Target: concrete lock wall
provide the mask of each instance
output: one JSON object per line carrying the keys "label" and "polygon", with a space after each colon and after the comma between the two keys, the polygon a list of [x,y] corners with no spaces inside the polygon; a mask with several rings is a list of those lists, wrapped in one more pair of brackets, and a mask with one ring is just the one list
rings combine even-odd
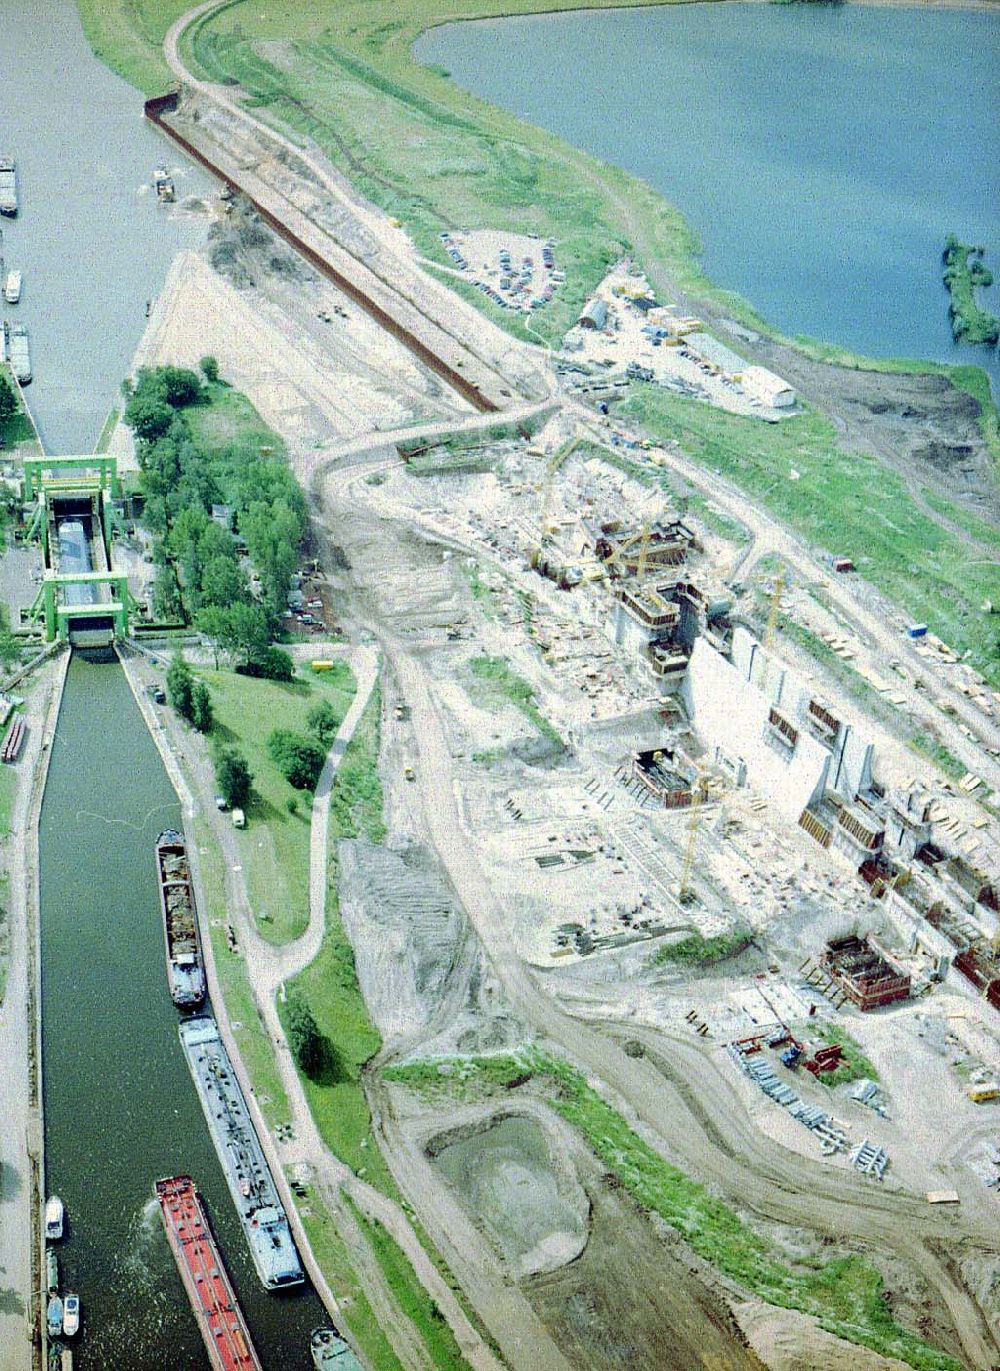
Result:
{"label": "concrete lock wall", "polygon": [[740,670],[699,638],[695,643],[690,661],[685,692],[685,703],[695,729],[705,744],[723,748],[727,754],[743,758],[747,766],[747,781],[752,787],[769,790],[774,804],[788,820],[795,823],[814,796],[823,794],[830,764],[829,751],[800,728],[794,750],[768,742],[768,716],[772,701],[767,694],[743,678]]}

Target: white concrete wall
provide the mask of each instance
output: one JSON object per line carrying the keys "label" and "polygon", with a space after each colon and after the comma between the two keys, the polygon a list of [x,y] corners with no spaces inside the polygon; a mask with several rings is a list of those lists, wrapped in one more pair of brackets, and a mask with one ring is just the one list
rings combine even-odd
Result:
{"label": "white concrete wall", "polygon": [[746,761],[748,785],[768,795],[771,802],[790,821],[795,823],[810,800],[824,789],[830,758],[827,749],[801,729],[794,752],[765,743],[767,721],[771,700],[767,694],[743,679],[739,670],[701,639],[696,640],[690,662],[684,696],[691,722],[702,742],[712,748],[717,745]]}

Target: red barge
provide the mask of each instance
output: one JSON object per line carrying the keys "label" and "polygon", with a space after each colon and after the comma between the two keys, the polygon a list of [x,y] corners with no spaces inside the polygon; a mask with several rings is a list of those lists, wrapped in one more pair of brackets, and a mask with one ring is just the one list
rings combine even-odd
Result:
{"label": "red barge", "polygon": [[263,1371],[252,1343],[193,1180],[188,1175],[157,1180],[154,1187],[169,1242],[198,1323],[213,1371]]}

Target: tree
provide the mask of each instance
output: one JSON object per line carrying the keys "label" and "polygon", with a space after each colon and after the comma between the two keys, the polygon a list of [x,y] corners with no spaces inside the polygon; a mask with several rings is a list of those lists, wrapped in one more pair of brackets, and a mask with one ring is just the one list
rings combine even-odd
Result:
{"label": "tree", "polygon": [[207,382],[214,384],[218,382],[219,378],[219,365],[217,359],[211,355],[206,355],[201,358],[199,365],[201,371]]}
{"label": "tree", "polygon": [[18,401],[14,389],[5,375],[0,374],[0,426],[4,425],[15,416],[18,411]]}
{"label": "tree", "polygon": [[166,674],[166,683],[169,700],[175,711],[190,722],[193,717],[193,702],[194,680],[189,666],[179,651],[173,658]]}
{"label": "tree", "polygon": [[298,563],[298,547],[304,529],[300,515],[284,498],[276,498],[270,503],[256,500],[240,519],[240,530],[245,538],[252,559],[261,577],[264,604],[271,619],[277,619],[285,609],[292,575]]}
{"label": "tree", "polygon": [[303,1073],[313,1079],[322,1074],[329,1061],[329,1046],[320,1029],[308,1004],[297,991],[293,991],[286,996],[284,1015],[288,1042],[295,1059]]}
{"label": "tree", "polygon": [[162,393],[152,390],[141,391],[136,389],[126,404],[123,416],[124,423],[132,428],[138,438],[148,442],[164,437],[170,427],[174,416],[172,409],[163,397]]}
{"label": "tree", "polygon": [[249,802],[253,777],[246,759],[235,748],[219,747],[214,758],[216,781],[219,791],[230,808],[245,808]]}
{"label": "tree", "polygon": [[0,603],[0,664],[5,672],[20,662],[21,654],[21,646],[19,641],[10,626],[9,614],[6,605]]}
{"label": "tree", "polygon": [[156,368],[155,375],[162,386],[166,402],[173,407],[180,408],[196,403],[202,396],[202,381],[195,371],[185,368],[169,365]]}
{"label": "tree", "polygon": [[270,756],[286,779],[294,788],[302,790],[314,790],[325,761],[325,751],[309,737],[286,729],[275,729],[269,735],[267,745]]}
{"label": "tree", "polygon": [[265,657],[269,644],[269,634],[265,614],[257,603],[238,602],[230,605],[206,605],[199,611],[196,621],[199,630],[211,641],[216,652],[216,665],[219,651],[234,656],[241,656],[244,662],[258,661]]}
{"label": "tree", "polygon": [[248,661],[237,665],[236,669],[238,673],[254,677],[286,682],[290,682],[294,679],[295,671],[294,662],[290,654],[284,650],[272,645]]}
{"label": "tree", "polygon": [[241,567],[233,560],[226,556],[215,556],[202,567],[200,592],[202,604],[225,607],[241,601],[246,602],[249,597],[249,589],[246,576]]}
{"label": "tree", "polygon": [[199,680],[194,683],[191,696],[191,720],[194,726],[200,733],[207,734],[212,730],[214,723],[214,714],[209,689],[204,681]]}
{"label": "tree", "polygon": [[323,746],[329,748],[339,726],[339,719],[336,711],[328,699],[321,699],[309,711],[306,718],[307,726]]}

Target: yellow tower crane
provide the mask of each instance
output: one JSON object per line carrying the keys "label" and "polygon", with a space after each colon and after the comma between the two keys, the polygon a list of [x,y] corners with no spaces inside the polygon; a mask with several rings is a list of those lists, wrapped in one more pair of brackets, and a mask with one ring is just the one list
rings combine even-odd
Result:
{"label": "yellow tower crane", "polygon": [[698,831],[700,823],[700,810],[705,797],[706,783],[703,769],[699,767],[698,773],[692,785],[692,797],[687,826],[688,833],[683,856],[681,874],[678,890],[678,898],[681,903],[688,903],[693,893],[691,879],[696,849]]}

